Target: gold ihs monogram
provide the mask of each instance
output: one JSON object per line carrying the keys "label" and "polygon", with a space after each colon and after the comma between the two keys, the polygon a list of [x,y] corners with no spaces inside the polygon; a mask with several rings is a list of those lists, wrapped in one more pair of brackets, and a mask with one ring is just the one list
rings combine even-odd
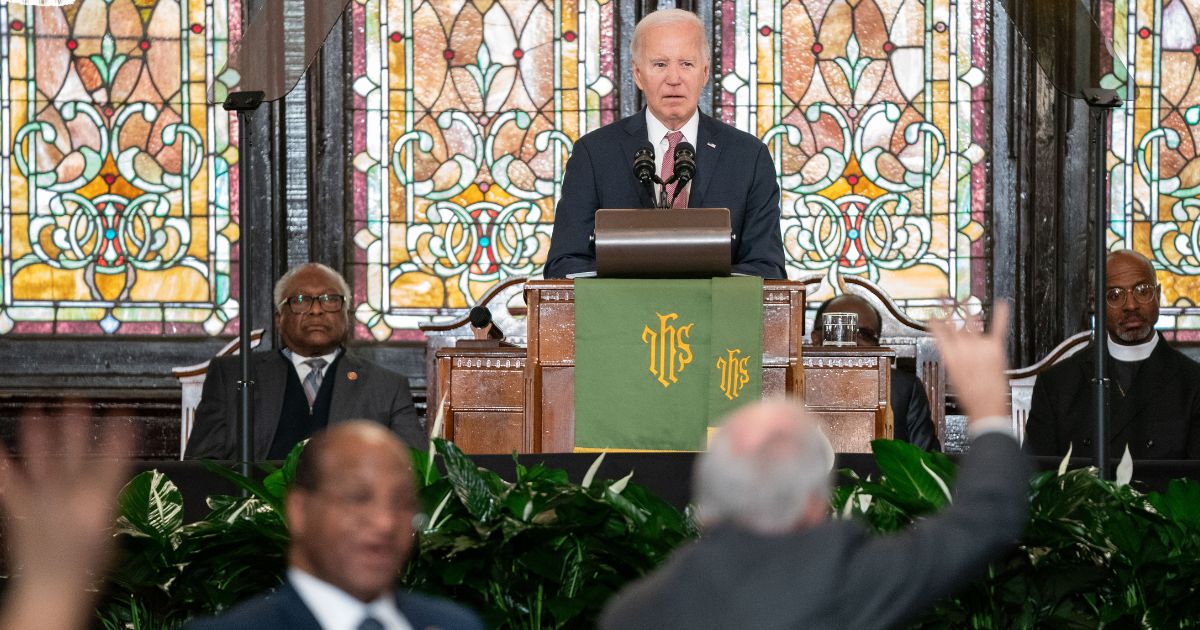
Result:
{"label": "gold ihs monogram", "polygon": [[743,389],[749,382],[750,378],[747,367],[749,356],[741,356],[741,349],[727,349],[727,356],[717,358],[716,366],[721,372],[721,380],[720,387],[722,392],[729,400],[733,400],[740,396]]}
{"label": "gold ihs monogram", "polygon": [[677,313],[662,314],[657,312],[658,326],[657,332],[649,326],[645,326],[641,337],[644,344],[649,345],[649,371],[665,389],[678,382],[678,374],[694,360],[689,341],[693,322],[683,326],[677,326],[672,323],[679,319]]}

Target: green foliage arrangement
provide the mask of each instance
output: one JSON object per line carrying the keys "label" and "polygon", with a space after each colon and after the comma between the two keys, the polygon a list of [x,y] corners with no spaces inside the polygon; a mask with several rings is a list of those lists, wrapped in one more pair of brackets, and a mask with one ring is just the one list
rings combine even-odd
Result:
{"label": "green foliage arrangement", "polygon": [[[1141,493],[1126,483],[1100,480],[1093,469],[1065,470],[1038,473],[1031,481],[1029,522],[1017,550],[1004,560],[993,563],[985,577],[943,602],[914,622],[915,628],[1173,628],[1200,627],[1200,483],[1188,480],[1173,480],[1164,493]],[[832,503],[836,514],[863,519],[879,532],[893,532],[945,506],[953,486],[954,466],[942,453],[927,453],[902,442],[875,441],[872,448],[882,477],[876,482],[860,480],[837,489]]]}
{"label": "green foliage arrangement", "polygon": [[[437,441],[435,453],[414,452],[414,469],[426,515],[418,548],[402,579],[409,586],[467,603],[483,614],[491,627],[521,629],[590,627],[605,600],[631,580],[655,567],[677,546],[696,534],[688,517],[626,479],[595,481],[599,458],[580,485],[571,483],[563,471],[519,465],[512,483],[478,467],[450,443]],[[943,601],[912,624],[917,628],[1200,628],[1200,482],[1173,480],[1165,493],[1141,493],[1126,483],[1101,481],[1091,469],[1038,473],[1031,482],[1029,523],[1019,547],[955,597]],[[249,493],[248,497],[210,496],[210,514],[200,522],[183,525],[180,490],[158,472],[143,473],[130,482],[122,494],[117,530],[122,555],[98,609],[98,618],[108,630],[172,628],[194,615],[211,614],[278,584],[284,575],[287,539],[282,502],[300,451],[298,446],[283,466],[259,482],[215,466],[213,470]],[[947,457],[894,441],[875,441],[873,446],[880,479],[852,479],[835,490],[832,507],[837,517],[862,519],[879,532],[893,532],[945,506],[954,483],[955,467]]]}
{"label": "green foliage arrangement", "polygon": [[[413,451],[414,471],[426,515],[417,550],[406,566],[403,583],[425,592],[441,594],[476,608],[493,628],[589,628],[606,599],[627,583],[649,570],[694,532],[688,517],[626,478],[615,482],[593,479],[604,456],[599,457],[581,484],[570,483],[564,471],[519,465],[513,483],[479,467],[449,442],[435,440],[436,454]],[[258,482],[213,464],[210,469],[248,492],[248,497],[214,496],[208,499],[210,514],[199,522],[183,525],[183,496],[172,482],[155,470],[138,475],[123,489],[116,532],[121,555],[96,614],[106,629],[155,630],[174,627],[192,617],[214,613],[279,584],[285,574],[288,537],[284,517],[284,496],[303,446],[296,447],[282,466]],[[434,463],[440,457],[444,476]]]}

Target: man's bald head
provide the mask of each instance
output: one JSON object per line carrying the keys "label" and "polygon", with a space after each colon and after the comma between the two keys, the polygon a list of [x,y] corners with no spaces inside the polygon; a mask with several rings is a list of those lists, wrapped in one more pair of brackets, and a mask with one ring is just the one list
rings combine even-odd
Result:
{"label": "man's bald head", "polygon": [[1118,344],[1129,345],[1143,343],[1153,338],[1154,334],[1153,328],[1158,318],[1161,293],[1151,261],[1136,251],[1125,249],[1109,253],[1106,260],[1105,297],[1106,329],[1113,340]]}
{"label": "man's bald head", "polygon": [[407,447],[381,424],[367,421],[353,421],[337,424],[313,437],[301,455],[293,485],[287,497],[287,521],[292,539],[289,554],[289,565],[335,586],[361,601],[369,602],[390,591],[413,543],[413,520],[418,507]]}
{"label": "man's bald head", "polygon": [[833,463],[833,450],[820,428],[804,411],[800,405],[782,400],[772,400],[749,405],[737,411],[725,421],[705,453],[697,461],[694,482],[694,493],[701,522],[706,525],[730,524],[764,534],[785,533],[823,520],[830,491],[829,473]]}
{"label": "man's bald head", "polygon": [[858,315],[858,326],[857,345],[869,347],[878,346],[882,327],[881,317],[877,309],[865,299],[857,295],[846,293],[834,297],[822,303],[816,312],[810,339],[812,345],[821,345],[823,341],[823,315],[827,313],[852,313]]}

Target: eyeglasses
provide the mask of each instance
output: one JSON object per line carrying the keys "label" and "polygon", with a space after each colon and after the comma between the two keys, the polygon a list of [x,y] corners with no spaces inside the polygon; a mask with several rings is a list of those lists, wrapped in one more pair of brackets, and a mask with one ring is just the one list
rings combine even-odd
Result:
{"label": "eyeglasses", "polygon": [[1130,290],[1122,287],[1112,287],[1107,289],[1105,293],[1105,300],[1108,305],[1113,307],[1120,306],[1126,303],[1127,294],[1131,292],[1136,303],[1141,304],[1145,304],[1150,302],[1155,299],[1156,295],[1157,284],[1147,283],[1139,283]]}
{"label": "eyeglasses", "polygon": [[342,309],[346,300],[343,295],[331,294],[324,294],[317,296],[311,296],[301,294],[288,297],[279,303],[279,308],[285,304],[289,306],[291,313],[296,314],[303,314],[311,311],[311,304],[315,302],[319,303],[322,311],[329,312],[335,312]]}

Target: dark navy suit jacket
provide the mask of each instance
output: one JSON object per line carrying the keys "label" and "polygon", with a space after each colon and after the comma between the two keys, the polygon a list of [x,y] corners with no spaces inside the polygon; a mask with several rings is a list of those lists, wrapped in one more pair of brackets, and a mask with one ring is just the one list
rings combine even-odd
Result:
{"label": "dark navy suit jacket", "polygon": [[[701,113],[695,145],[697,172],[691,185],[688,208],[729,208],[734,241],[731,260],[733,272],[769,278],[786,277],[780,222],[780,196],[774,164],[765,144],[753,136]],[[633,154],[648,142],[645,110],[585,135],[576,142],[567,166],[555,218],[554,230],[544,274],[548,279],[595,270],[595,247],[589,238],[594,231],[595,211],[602,208],[650,208],[654,206],[651,192],[636,179],[632,167]]]}
{"label": "dark navy suit jacket", "polygon": [[[186,630],[321,630],[318,622],[290,583],[285,581],[277,590],[244,602],[217,616],[190,622],[184,626]],[[446,600],[409,592],[396,592],[398,608],[415,630],[438,628],[442,630],[483,630],[483,625],[479,618],[466,608]]]}

